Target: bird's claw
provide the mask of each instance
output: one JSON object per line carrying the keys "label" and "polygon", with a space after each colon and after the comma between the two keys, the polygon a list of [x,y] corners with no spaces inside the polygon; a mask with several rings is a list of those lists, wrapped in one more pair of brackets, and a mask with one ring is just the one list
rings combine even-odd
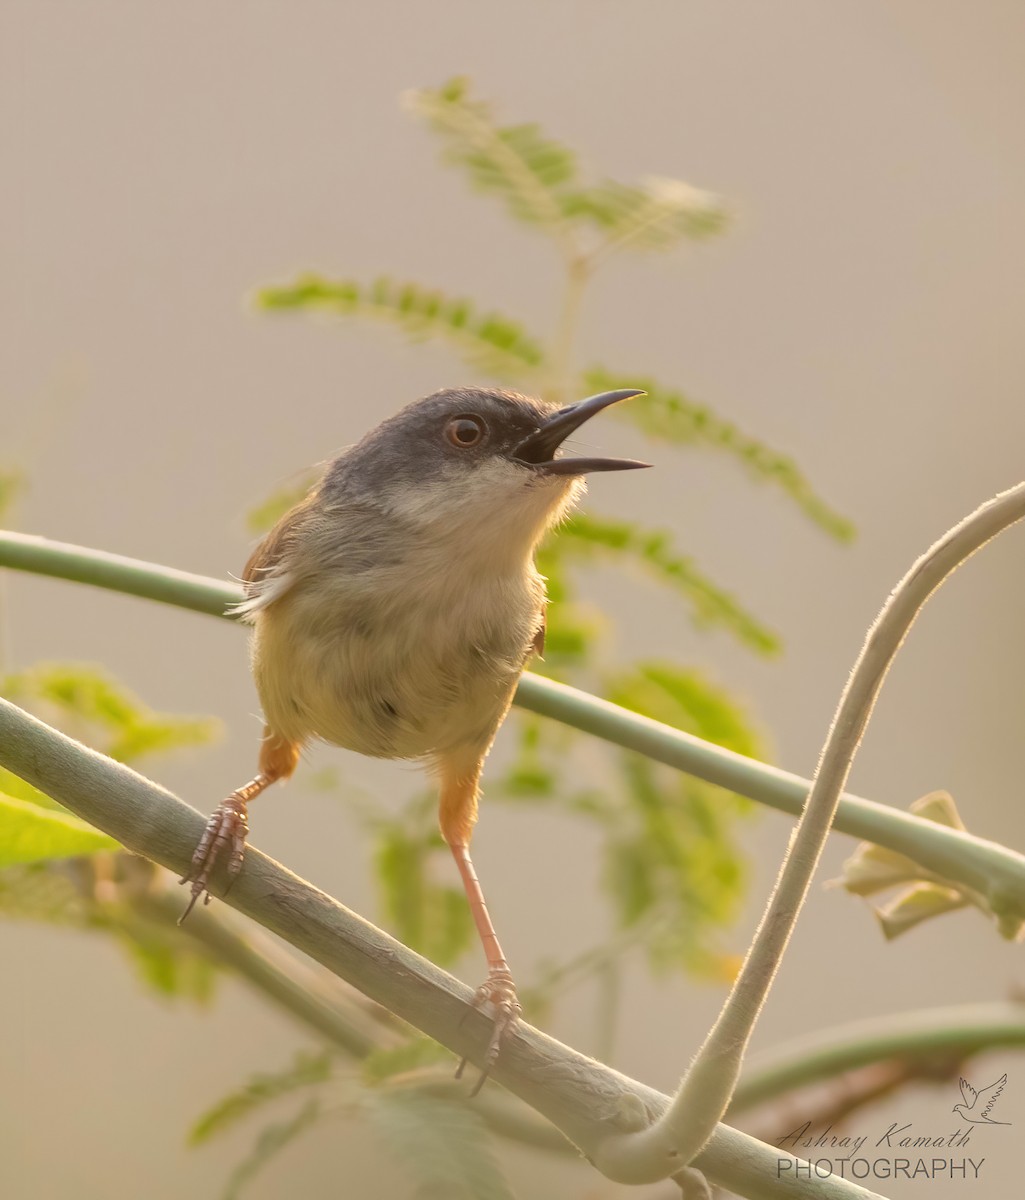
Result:
{"label": "bird's claw", "polygon": [[208,821],[192,859],[189,870],[180,880],[181,884],[191,883],[191,898],[178,922],[179,926],[185,920],[201,895],[206,892],[204,903],[209,903],[210,895],[208,888],[211,873],[227,848],[229,852],[225,868],[229,887],[242,868],[248,825],[246,801],[239,793],[233,793],[220,804]]}
{"label": "bird's claw", "polygon": [[[479,1093],[498,1059],[503,1039],[513,1030],[520,1020],[522,1010],[512,977],[508,970],[498,969],[490,972],[487,980],[476,990],[472,1002],[473,1007],[494,1016],[490,1040],[484,1056],[481,1076],[470,1093],[470,1099]],[[456,1079],[460,1078],[469,1060],[463,1057],[456,1071]]]}

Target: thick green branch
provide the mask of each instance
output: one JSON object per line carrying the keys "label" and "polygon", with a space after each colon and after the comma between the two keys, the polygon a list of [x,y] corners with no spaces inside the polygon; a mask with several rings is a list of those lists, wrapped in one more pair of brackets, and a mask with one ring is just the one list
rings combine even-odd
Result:
{"label": "thick green branch", "polygon": [[[487,1042],[488,1020],[469,1005],[471,990],[251,847],[241,876],[224,900],[459,1055],[479,1056]],[[205,821],[198,812],[134,771],[84,747],[0,699],[0,763],[125,845],[179,874],[186,869]],[[525,1026],[506,1046],[493,1074],[499,1082],[552,1122],[592,1160],[599,1158],[606,1139],[643,1127],[664,1109],[668,1098]],[[780,1152],[727,1126],[720,1126],[695,1164],[716,1181],[751,1200],[808,1200],[807,1184],[776,1176]],[[815,1200],[869,1200],[877,1194],[833,1176],[815,1183]]]}
{"label": "thick green branch", "polygon": [[[807,779],[732,752],[574,689],[528,673],[523,676],[515,698],[518,705],[795,816],[800,814],[812,783]],[[1025,896],[1025,856],[1001,845],[847,793],[840,800],[833,826],[836,830],[904,854],[936,874],[987,896]],[[223,618],[226,608],[241,598],[237,585],[125,557],[12,532],[0,532],[0,566],[85,583]]]}

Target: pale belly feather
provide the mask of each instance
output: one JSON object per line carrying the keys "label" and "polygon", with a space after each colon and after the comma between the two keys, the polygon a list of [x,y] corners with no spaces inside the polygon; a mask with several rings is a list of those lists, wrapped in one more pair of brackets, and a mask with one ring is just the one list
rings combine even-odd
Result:
{"label": "pale belly feather", "polygon": [[367,579],[340,582],[314,598],[299,585],[254,621],[253,672],[269,726],[285,737],[300,742],[315,737],[374,757],[417,759],[468,747],[486,751],[504,715],[539,624],[544,588],[535,572],[476,581],[471,592],[448,583],[444,571],[427,588],[395,590]]}

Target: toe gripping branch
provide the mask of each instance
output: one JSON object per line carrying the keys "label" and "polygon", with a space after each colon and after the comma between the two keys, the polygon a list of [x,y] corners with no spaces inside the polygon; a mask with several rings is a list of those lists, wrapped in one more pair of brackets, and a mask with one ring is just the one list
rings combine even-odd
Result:
{"label": "toe gripping branch", "polygon": [[[475,1097],[482,1089],[499,1057],[503,1040],[514,1030],[520,1019],[522,1011],[511,974],[507,968],[490,970],[488,979],[476,990],[471,1005],[486,1014],[490,1009],[493,1019],[492,1031],[483,1062],[482,1073],[470,1093],[470,1098]],[[460,1080],[470,1059],[463,1057],[454,1076]]]}
{"label": "toe gripping branch", "polygon": [[208,821],[192,859],[188,872],[178,881],[182,884],[191,884],[191,895],[187,906],[178,922],[179,926],[187,918],[200,896],[205,892],[204,903],[210,902],[209,882],[216,865],[227,854],[226,864],[227,888],[231,886],[241,869],[244,857],[248,825],[247,802],[263,787],[254,788],[256,781],[234,792],[220,804]]}

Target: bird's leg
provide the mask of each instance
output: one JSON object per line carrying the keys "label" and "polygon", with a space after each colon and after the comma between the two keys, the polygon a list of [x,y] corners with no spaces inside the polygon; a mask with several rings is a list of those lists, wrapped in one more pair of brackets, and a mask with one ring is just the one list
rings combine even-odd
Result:
{"label": "bird's leg", "polygon": [[[468,774],[448,772],[443,765],[440,812],[441,831],[456,861],[488,966],[488,978],[475,992],[473,1004],[493,1016],[492,1034],[485,1054],[482,1074],[470,1095],[477,1095],[499,1056],[502,1039],[516,1026],[521,1012],[514,982],[488,911],[482,889],[471,859],[469,850],[470,838],[476,818],[480,766],[478,762]],[[457,1078],[461,1076],[467,1060],[463,1059],[457,1070]]]}
{"label": "bird's leg", "polygon": [[259,772],[250,782],[232,792],[218,807],[209,819],[192,859],[189,870],[180,880],[181,884],[191,883],[191,897],[178,923],[185,920],[201,895],[206,891],[205,904],[210,902],[208,886],[212,871],[227,849],[226,874],[229,888],[240,871],[244,858],[245,842],[248,831],[247,804],[277,780],[291,776],[298,762],[301,746],[265,728],[259,759]]}

